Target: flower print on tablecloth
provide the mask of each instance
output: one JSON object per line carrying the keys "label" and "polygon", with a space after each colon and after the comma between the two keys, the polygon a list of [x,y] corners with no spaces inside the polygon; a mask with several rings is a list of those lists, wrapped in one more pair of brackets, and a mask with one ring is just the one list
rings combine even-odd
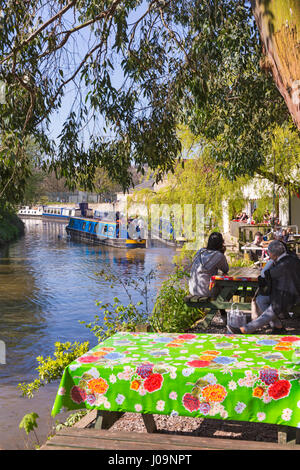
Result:
{"label": "flower print on tablecloth", "polygon": [[225,399],[227,395],[226,388],[222,385],[211,382],[216,382],[216,379],[199,378],[195,383],[187,383],[187,385],[193,385],[191,392],[185,393],[182,399],[182,403],[185,409],[192,413],[192,412],[199,411],[201,415],[208,416],[206,415],[214,416],[218,414],[223,418],[227,418],[228,414],[222,403]]}
{"label": "flower print on tablecloth", "polygon": [[84,402],[91,406],[95,405],[95,406],[103,404],[107,409],[109,406],[106,396],[105,395],[109,388],[108,382],[103,378],[94,374],[88,372],[83,374],[80,378],[78,385],[73,386],[70,391],[70,397],[73,402],[79,404]]}
{"label": "flower print on tablecloth", "polygon": [[119,372],[118,378],[122,380],[127,380],[130,382],[129,389],[137,392],[141,395],[158,391],[162,388],[164,380],[163,374],[168,374],[172,378],[176,378],[176,368],[165,364],[141,363],[135,368],[129,368],[131,369],[125,367],[123,372]]}
{"label": "flower print on tablecloth", "polygon": [[299,380],[299,373],[295,371],[283,368],[277,369],[269,367],[264,367],[256,373],[251,372],[246,373],[244,378],[239,379],[238,384],[242,387],[244,386],[252,388],[252,396],[261,400],[265,403],[268,403],[272,400],[279,400],[288,397],[290,392],[293,380]]}
{"label": "flower print on tablecloth", "polygon": [[300,406],[299,367],[293,360],[293,350],[299,345],[300,337],[272,335],[228,335],[156,333],[119,333],[97,346],[69,365],[64,372],[54,406],[53,413],[54,417],[61,409],[95,408],[116,411],[158,413],[174,416],[213,417],[220,419],[232,419],[284,424],[296,427],[300,421]]}

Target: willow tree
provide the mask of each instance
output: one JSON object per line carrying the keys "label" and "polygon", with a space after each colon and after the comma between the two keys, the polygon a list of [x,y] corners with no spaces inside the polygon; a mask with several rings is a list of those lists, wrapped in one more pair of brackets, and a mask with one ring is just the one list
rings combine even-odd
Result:
{"label": "willow tree", "polygon": [[252,0],[252,4],[255,18],[259,29],[264,48],[261,66],[271,72],[275,82],[286,103],[290,113],[297,127],[300,131],[300,4],[299,0]]}
{"label": "willow tree", "polygon": [[[98,166],[107,171],[109,177],[126,188],[133,182],[130,169],[133,165],[142,173],[146,164],[152,170],[158,169],[157,178],[174,169],[181,147],[176,131],[179,124],[188,125],[195,136],[203,136],[210,143],[216,164],[232,178],[245,173],[254,174],[264,161],[264,148],[273,126],[287,122],[290,116],[284,102],[271,77],[263,72],[260,66],[261,46],[250,3],[242,0],[17,0],[0,0],[0,93],[0,179],[0,200],[20,200],[31,169],[25,151],[28,139],[33,139],[43,153],[39,164],[59,177],[64,177],[70,187],[78,186],[91,189]],[[60,126],[57,138],[50,134],[54,120]]]}

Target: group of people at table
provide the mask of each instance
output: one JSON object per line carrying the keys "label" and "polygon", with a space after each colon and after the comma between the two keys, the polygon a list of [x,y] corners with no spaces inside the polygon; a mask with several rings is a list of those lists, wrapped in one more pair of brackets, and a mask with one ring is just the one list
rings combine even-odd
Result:
{"label": "group of people at table", "polygon": [[[255,224],[255,212],[250,216],[245,212],[241,212],[234,217],[233,221],[236,222],[241,222],[245,224]],[[276,215],[276,214],[272,212],[271,215],[267,209],[263,215],[263,219],[261,223],[274,225],[275,224],[279,224],[279,219]]]}
{"label": "group of people at table", "polygon": [[[288,314],[295,305],[300,304],[300,260],[297,255],[289,250],[284,240],[278,236],[268,244],[266,251],[268,259],[258,278],[259,291],[256,299],[256,303],[258,316],[243,327],[234,328],[227,323],[227,328],[230,333],[237,334],[248,334],[253,333],[264,326],[269,324],[275,334],[282,334],[286,331],[280,317]],[[218,287],[216,285],[211,291],[209,287],[211,277],[217,275],[220,270],[225,276],[229,270],[229,266],[225,253],[226,249],[224,239],[221,233],[217,232],[213,232],[208,238],[208,242],[206,247],[199,250],[194,257],[191,269],[189,284],[189,290],[191,295],[202,297],[215,298],[218,293]],[[254,241],[257,244],[261,238],[262,242],[262,234],[258,233]]]}

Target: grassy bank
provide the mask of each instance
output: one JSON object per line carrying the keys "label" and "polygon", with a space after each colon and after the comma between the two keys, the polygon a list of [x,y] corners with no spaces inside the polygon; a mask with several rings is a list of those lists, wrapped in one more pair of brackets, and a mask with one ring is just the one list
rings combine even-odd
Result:
{"label": "grassy bank", "polygon": [[16,214],[6,208],[5,210],[0,211],[0,246],[5,244],[16,239],[20,236],[24,234],[24,224],[20,218]]}

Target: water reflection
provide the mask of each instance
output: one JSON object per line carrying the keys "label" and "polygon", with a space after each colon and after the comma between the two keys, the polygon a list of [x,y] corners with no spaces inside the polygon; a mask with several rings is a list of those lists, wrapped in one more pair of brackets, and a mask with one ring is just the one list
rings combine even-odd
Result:
{"label": "water reflection", "polygon": [[[52,354],[54,341],[84,341],[89,340],[92,346],[96,343],[96,339],[83,325],[79,324],[79,320],[92,321],[99,310],[95,303],[97,301],[110,302],[116,294],[121,301],[127,302],[127,298],[117,285],[111,290],[109,282],[95,274],[102,269],[116,273],[126,279],[142,279],[152,270],[158,269],[158,276],[149,295],[154,296],[158,286],[171,270],[174,251],[170,248],[139,249],[130,251],[103,246],[87,245],[71,241],[67,238],[65,229],[66,223],[31,219],[24,219],[25,227],[25,236],[0,251],[0,339],[5,340],[7,355],[5,365],[0,365],[0,376],[1,384],[13,384],[29,380],[35,377],[34,369],[37,365],[35,356]],[[133,297],[134,302],[140,299],[137,292]]]}

